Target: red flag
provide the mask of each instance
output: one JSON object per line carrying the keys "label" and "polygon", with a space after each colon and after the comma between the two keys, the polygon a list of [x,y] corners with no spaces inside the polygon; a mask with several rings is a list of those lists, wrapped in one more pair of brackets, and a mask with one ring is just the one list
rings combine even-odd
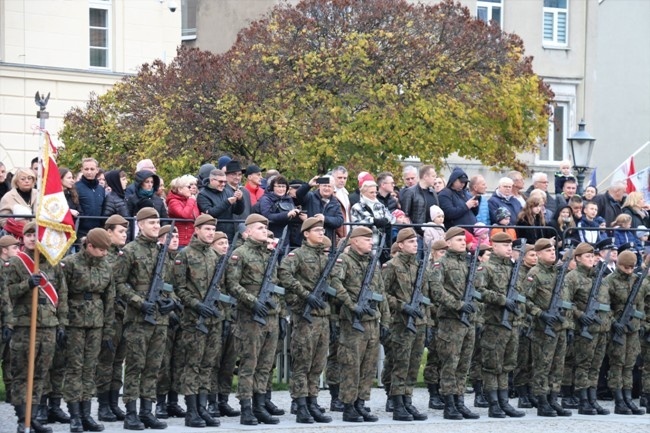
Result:
{"label": "red flag", "polygon": [[626,192],[629,194],[631,192],[636,191],[636,188],[631,178],[632,178],[635,173],[634,161],[633,157],[630,157],[630,161],[628,169],[626,182],[627,184]]}
{"label": "red flag", "polygon": [[53,146],[51,138],[48,132],[44,130],[44,153],[41,161],[42,167],[42,182],[39,192],[39,197],[36,212],[36,221],[38,228],[38,241],[37,246],[39,250],[46,258],[50,264],[55,265],[63,258],[67,251],[76,240],[76,236],[73,218],[64,195],[58,168],[54,157],[58,150]]}

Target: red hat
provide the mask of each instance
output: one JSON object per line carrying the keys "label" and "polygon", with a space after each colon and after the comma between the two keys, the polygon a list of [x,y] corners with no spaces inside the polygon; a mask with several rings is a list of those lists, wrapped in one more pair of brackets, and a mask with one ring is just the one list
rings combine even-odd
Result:
{"label": "red hat", "polygon": [[365,181],[373,181],[375,180],[372,174],[368,172],[364,171],[358,174],[358,183],[359,187],[361,187]]}

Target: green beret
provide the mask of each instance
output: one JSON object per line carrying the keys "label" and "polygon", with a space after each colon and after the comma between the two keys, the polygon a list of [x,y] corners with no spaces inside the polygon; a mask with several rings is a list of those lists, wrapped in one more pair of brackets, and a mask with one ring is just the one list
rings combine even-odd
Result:
{"label": "green beret", "polygon": [[19,245],[20,243],[16,238],[10,235],[5,235],[1,237],[0,238],[0,248],[3,248],[8,247],[14,245]]}
{"label": "green beret", "polygon": [[129,223],[125,218],[118,214],[114,214],[109,217],[105,222],[105,227],[109,226],[113,226],[120,225],[126,228],[128,228]]}
{"label": "green beret", "polygon": [[554,247],[553,243],[550,239],[544,238],[540,238],[535,242],[534,247],[536,252],[537,252]]}
{"label": "green beret", "polygon": [[245,223],[246,226],[250,225],[254,223],[261,223],[267,226],[268,226],[268,219],[262,215],[256,213],[252,213],[246,218]]}
{"label": "green beret", "polygon": [[[162,226],[159,231],[158,237],[161,237],[169,233],[171,229],[171,225],[164,225],[166,226]],[[174,232],[178,232],[177,228],[175,226],[174,228]]]}
{"label": "green beret", "polygon": [[637,262],[637,258],[636,254],[630,251],[622,251],[618,256],[617,260],[617,264],[621,266],[635,266]]}
{"label": "green beret", "polygon": [[453,238],[458,236],[462,236],[465,237],[466,232],[463,228],[459,227],[452,227],[446,232],[445,236],[445,240],[449,240]]}
{"label": "green beret", "polygon": [[215,218],[208,214],[202,214],[198,217],[197,217],[194,223],[194,228],[199,227],[205,224],[217,225],[216,224],[217,220]]}
{"label": "green beret", "polygon": [[493,243],[512,243],[513,241],[512,237],[507,233],[505,232],[499,232],[492,236],[491,241]]}
{"label": "green beret", "polygon": [[417,234],[413,228],[407,227],[409,228],[404,228],[399,231],[396,240],[397,243],[399,243],[412,238],[417,238]]}
{"label": "green beret", "polygon": [[585,242],[581,242],[575,249],[574,251],[574,255],[576,256],[581,255],[587,253],[593,253],[594,251],[594,247],[590,244]]}
{"label": "green beret", "polygon": [[227,235],[224,232],[220,231],[216,231],[215,234],[213,242],[215,242],[221,239],[227,239]]}
{"label": "green beret", "polygon": [[112,243],[110,236],[107,231],[101,228],[92,228],[88,233],[86,237],[86,242],[93,245],[95,247],[101,249],[109,249]]}
{"label": "green beret", "polygon": [[35,222],[29,222],[25,224],[23,228],[23,235],[30,233],[36,233],[36,227],[37,227]]}
{"label": "green beret", "polygon": [[301,233],[313,229],[311,228],[319,227],[323,227],[323,221],[320,219],[314,217],[310,217],[305,220],[302,224],[301,229]]}
{"label": "green beret", "polygon": [[449,249],[448,248],[448,244],[444,240],[440,239],[435,241],[434,241],[431,246],[432,251],[445,250]]}
{"label": "green beret", "polygon": [[156,209],[151,207],[145,207],[140,210],[136,215],[136,221],[140,221],[142,220],[155,218],[159,218],[159,215]]}
{"label": "green beret", "polygon": [[352,231],[350,235],[350,239],[358,237],[372,237],[373,233],[373,231],[367,227],[363,226],[356,226]]}

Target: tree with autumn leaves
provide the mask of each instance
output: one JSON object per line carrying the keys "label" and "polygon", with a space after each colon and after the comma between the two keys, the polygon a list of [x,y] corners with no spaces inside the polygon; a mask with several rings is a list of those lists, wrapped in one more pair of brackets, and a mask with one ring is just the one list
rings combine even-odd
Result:
{"label": "tree with autumn leaves", "polygon": [[239,33],[237,41],[228,52],[219,55],[182,47],[169,65],[158,60],[143,66],[137,75],[125,78],[104,95],[92,95],[86,107],[73,109],[67,114],[61,136],[67,147],[60,157],[70,166],[77,165],[83,156],[93,155],[105,167],[132,167],[143,157],[153,158],[164,177],[195,172],[200,164],[227,153],[245,162],[276,168],[289,176],[308,178],[341,163],[353,171],[397,170],[402,157],[414,156],[439,166],[452,153],[480,160],[483,164],[497,168],[522,167],[517,154],[535,149],[547,130],[551,91],[533,71],[530,57],[525,56],[521,38],[472,17],[468,9],[449,0],[433,5],[413,4],[403,0],[305,0],[294,6],[283,3]]}

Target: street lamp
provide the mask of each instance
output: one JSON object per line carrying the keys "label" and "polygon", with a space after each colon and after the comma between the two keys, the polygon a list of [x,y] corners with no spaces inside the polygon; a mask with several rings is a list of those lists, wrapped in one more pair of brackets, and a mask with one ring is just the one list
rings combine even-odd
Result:
{"label": "street lamp", "polygon": [[578,127],[578,131],[572,136],[568,138],[569,143],[571,148],[573,167],[577,173],[577,193],[582,196],[583,190],[583,186],[585,175],[585,171],[589,169],[589,163],[593,149],[595,138],[585,131],[585,124],[584,120],[580,120]]}

